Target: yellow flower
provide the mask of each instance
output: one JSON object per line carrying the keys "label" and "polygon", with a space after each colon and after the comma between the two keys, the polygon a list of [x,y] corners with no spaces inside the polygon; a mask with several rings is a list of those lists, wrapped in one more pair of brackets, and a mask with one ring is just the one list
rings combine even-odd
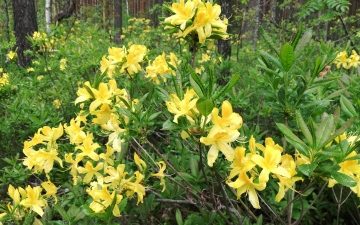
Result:
{"label": "yellow flower", "polygon": [[103,163],[99,163],[95,166],[97,167],[93,167],[92,163],[89,161],[87,161],[85,167],[78,167],[77,170],[79,173],[84,174],[84,173],[86,174],[83,180],[84,183],[90,183],[91,179],[92,181],[93,176],[95,176],[100,184],[104,183],[103,182],[103,178],[102,174],[97,171],[99,171],[103,169]]}
{"label": "yellow flower", "polygon": [[338,55],[337,55],[334,63],[336,64],[337,68],[344,67],[342,68],[349,69],[350,67],[350,61],[347,57],[347,52],[345,51],[338,53]]}
{"label": "yellow flower", "polygon": [[360,57],[356,52],[355,50],[352,50],[352,54],[349,58],[349,66],[352,67],[356,67],[354,68],[358,67],[359,63],[360,65]]}
{"label": "yellow flower", "polygon": [[225,156],[228,161],[233,161],[234,157],[234,151],[230,144],[232,142],[233,142],[239,137],[240,133],[236,130],[224,129],[218,125],[214,125],[211,129],[207,137],[201,137],[199,141],[207,146],[211,145],[211,146],[208,152],[207,157],[208,164],[211,168],[218,156],[218,152],[221,151]]}
{"label": "yellow flower", "polygon": [[31,186],[27,186],[25,190],[26,190],[26,198],[20,202],[20,205],[25,206],[23,207],[29,208],[33,211],[37,213],[38,215],[43,216],[44,213],[43,208],[44,208],[48,205],[47,204],[46,200],[43,199],[41,195],[42,188],[39,186],[32,188]]}
{"label": "yellow flower", "polygon": [[256,164],[252,161],[251,160],[251,154],[253,153],[247,154],[245,154],[246,148],[241,146],[239,146],[235,148],[234,153],[234,159],[231,165],[230,164],[230,168],[232,168],[228,177],[228,181],[229,181],[233,178],[238,175],[243,171],[245,171],[246,172],[251,170]]}
{"label": "yellow flower", "polygon": [[27,69],[27,72],[30,73],[30,72],[34,72],[34,68],[31,67]]}
{"label": "yellow flower", "polygon": [[59,109],[62,103],[61,102],[59,99],[55,99],[53,102],[53,105],[58,109]]}
{"label": "yellow flower", "polygon": [[147,48],[143,45],[131,45],[128,51],[128,55],[126,57],[126,61],[122,66],[121,71],[125,71],[125,70],[131,75],[141,70],[141,67],[139,63],[142,62],[147,52]]}
{"label": "yellow flower", "polygon": [[103,185],[101,189],[99,190],[96,188],[92,189],[88,189],[87,192],[93,199],[93,200],[89,207],[96,213],[100,213],[104,211],[106,209],[113,204],[114,200],[115,202],[114,207],[112,210],[113,215],[116,217],[120,217],[120,210],[118,206],[118,205],[121,201],[123,198],[123,196],[116,193],[118,192],[114,190],[110,195],[110,193],[108,189],[108,185]]}
{"label": "yellow flower", "polygon": [[276,144],[276,146],[272,138],[266,138],[265,143],[265,148],[264,146],[260,144],[256,144],[256,147],[263,151],[264,157],[256,154],[251,156],[251,160],[256,163],[256,164],[262,168],[262,170],[259,176],[260,183],[261,182],[267,182],[269,179],[269,174],[272,173],[276,175],[280,175],[285,177],[290,178],[290,173],[283,167],[279,165],[281,161],[281,159],[282,147]]}
{"label": "yellow flower", "polygon": [[65,70],[65,69],[67,66],[67,60],[68,59],[64,58],[60,60],[60,70]]}
{"label": "yellow flower", "polygon": [[97,143],[93,143],[93,142],[92,138],[88,136],[88,137],[84,139],[83,143],[75,148],[76,150],[78,149],[82,151],[82,152],[77,155],[77,158],[82,159],[86,156],[90,158],[95,161],[98,161],[99,159],[99,155],[94,151],[99,148],[100,148],[100,145]]}
{"label": "yellow flower", "polygon": [[175,114],[173,121],[173,122],[178,123],[178,118],[181,116],[185,116],[188,120],[192,121],[195,116],[195,111],[197,111],[196,107],[196,103],[198,99],[197,95],[193,89],[191,89],[186,91],[185,95],[183,100],[180,100],[177,95],[173,94],[170,95],[170,100],[172,101],[167,101],[166,104],[168,111],[174,114]]}
{"label": "yellow flower", "polygon": [[134,156],[134,161],[135,163],[138,167],[140,171],[144,171],[146,168],[147,167],[145,162],[141,159],[139,157],[136,153],[135,151]]}
{"label": "yellow flower", "polygon": [[173,25],[180,25],[180,29],[183,30],[186,28],[186,24],[195,14],[196,7],[198,4],[198,0],[197,0],[192,1],[190,0],[185,3],[184,4],[184,0],[180,0],[180,2],[178,3],[173,3],[170,9],[176,14],[165,19],[165,22],[169,22]]}
{"label": "yellow flower", "polygon": [[8,59],[12,60],[13,59],[17,57],[17,53],[12,51],[10,51],[7,55]]}
{"label": "yellow flower", "polygon": [[136,193],[138,198],[137,205],[139,202],[143,202],[143,198],[145,195],[145,187],[141,184],[139,183],[143,180],[144,176],[138,171],[137,171],[134,173],[136,177],[135,183],[130,181],[134,178],[133,177],[129,178],[126,182],[126,190],[127,188],[126,195],[129,197],[133,196],[135,192]]}
{"label": "yellow flower", "polygon": [[155,176],[160,178],[160,183],[163,187],[162,192],[166,189],[166,186],[164,178],[165,177],[164,172],[166,168],[166,165],[164,161],[159,161],[161,162],[155,162],[158,164],[159,168],[160,168],[158,173],[152,174],[152,176]]}
{"label": "yellow flower", "polygon": [[275,175],[279,180],[278,184],[279,186],[279,190],[277,195],[276,196],[275,201],[280,202],[281,199],[285,196],[285,192],[289,189],[293,189],[293,186],[297,181],[302,180],[304,180],[300,177],[293,177],[297,174],[296,169],[296,164],[292,156],[288,154],[282,155],[282,159],[281,166],[284,168],[289,172],[290,176],[288,179],[288,177],[280,176],[275,174]]}
{"label": "yellow flower", "polygon": [[55,204],[56,204],[58,200],[56,195],[57,191],[57,189],[55,185],[49,180],[47,181],[42,183],[41,186],[45,189],[46,193],[44,196],[48,196],[46,197],[52,196],[55,200]]}
{"label": "yellow flower", "polygon": [[256,183],[253,182],[254,178],[253,175],[250,179],[245,171],[243,170],[239,175],[239,176],[236,180],[236,181],[228,183],[229,186],[235,188],[237,193],[237,198],[239,199],[242,194],[246,192],[248,194],[250,202],[254,208],[260,208],[258,197],[256,191],[256,190],[260,191],[264,190],[266,186],[266,182],[262,182]]}
{"label": "yellow flower", "polygon": [[219,110],[218,108],[214,108],[211,114],[211,120],[213,124],[219,126],[224,129],[232,129],[236,130],[240,128],[242,125],[243,121],[241,116],[237,113],[233,112],[231,103],[228,101],[224,101],[222,104],[222,117],[218,117]]}

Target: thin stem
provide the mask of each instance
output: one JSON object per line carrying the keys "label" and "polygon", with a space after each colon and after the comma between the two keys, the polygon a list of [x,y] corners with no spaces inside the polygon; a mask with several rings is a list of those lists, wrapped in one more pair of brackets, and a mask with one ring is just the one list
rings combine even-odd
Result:
{"label": "thin stem", "polygon": [[312,206],[323,192],[328,182],[325,182],[323,186],[316,197],[315,198],[311,203],[306,209],[306,210],[301,213],[300,217],[293,225],[301,224],[300,223],[300,222],[303,218],[305,214],[309,211]]}

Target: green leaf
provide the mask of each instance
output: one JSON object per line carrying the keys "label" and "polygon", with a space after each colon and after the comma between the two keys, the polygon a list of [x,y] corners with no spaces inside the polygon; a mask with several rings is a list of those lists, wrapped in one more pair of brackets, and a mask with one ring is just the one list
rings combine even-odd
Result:
{"label": "green leaf", "polygon": [[53,208],[61,215],[62,219],[66,220],[67,222],[71,221],[71,219],[69,215],[67,213],[59,204],[55,204],[54,206],[53,204]]}
{"label": "green leaf", "polygon": [[290,44],[286,43],[282,46],[280,53],[280,55],[281,63],[285,71],[288,72],[291,68],[294,62],[294,52],[293,48]]}
{"label": "green leaf", "polygon": [[296,111],[296,119],[297,123],[301,130],[304,135],[305,138],[312,147],[313,145],[313,138],[310,131],[309,130],[300,112],[298,111]]}
{"label": "green leaf", "polygon": [[178,128],[178,125],[177,124],[173,122],[168,119],[169,120],[167,120],[164,122],[161,130],[174,130]]}
{"label": "green leaf", "polygon": [[349,176],[345,174],[338,172],[334,172],[330,174],[332,175],[332,176],[338,183],[347,187],[353,187],[357,185],[357,182]]}
{"label": "green leaf", "polygon": [[178,225],[183,225],[184,224],[183,221],[181,213],[179,209],[177,207],[176,211],[176,215],[174,216],[176,216],[176,220]]}
{"label": "green leaf", "polygon": [[284,87],[281,87],[278,92],[278,96],[276,97],[278,97],[278,101],[283,105],[285,105],[285,101],[286,97],[285,95],[285,91]]}
{"label": "green leaf", "polygon": [[189,64],[188,69],[190,73],[190,81],[191,85],[196,93],[199,97],[203,97],[205,94],[205,88],[200,79],[198,73],[197,75],[193,68],[192,68]]}
{"label": "green leaf", "polygon": [[276,123],[276,124],[279,129],[285,136],[287,141],[297,149],[301,154],[307,156],[305,157],[310,157],[309,150],[308,146],[301,140],[287,127],[283,124],[279,123]]}
{"label": "green leaf", "polygon": [[317,141],[315,151],[322,149],[325,145],[329,143],[327,141],[329,137],[334,131],[335,127],[334,118],[332,115],[330,115],[324,119],[321,123],[316,131],[316,139]]}
{"label": "green leaf", "polygon": [[351,117],[357,116],[357,113],[355,108],[351,102],[351,101],[347,99],[347,98],[342,95],[341,94],[340,100],[340,104],[342,111],[346,114]]}
{"label": "green leaf", "polygon": [[263,58],[267,64],[272,63],[273,63],[276,68],[282,71],[284,71],[284,69],[282,65],[278,59],[273,56],[262,50],[259,51],[260,54]]}
{"label": "green leaf", "polygon": [[229,82],[221,89],[220,90],[220,91],[214,94],[214,95],[210,98],[214,101],[219,98],[219,97],[223,95],[229,90],[239,81],[240,77],[240,73],[235,73],[231,78]]}
{"label": "green leaf", "polygon": [[260,28],[260,33],[265,42],[269,45],[272,50],[274,50],[277,55],[279,55],[279,52],[275,45],[269,36],[265,31],[261,25]]}
{"label": "green leaf", "polygon": [[210,114],[214,107],[214,105],[212,101],[206,98],[201,98],[196,102],[196,106],[199,111],[201,115],[206,116],[208,116]]}
{"label": "green leaf", "polygon": [[307,30],[301,38],[298,43],[295,49],[295,57],[297,58],[305,47],[310,41],[312,36],[312,32],[311,30]]}
{"label": "green leaf", "polygon": [[312,164],[304,164],[297,166],[297,169],[306,176],[309,177],[310,177],[312,173],[315,169],[318,166],[314,163]]}
{"label": "green leaf", "polygon": [[300,38],[303,31],[303,25],[301,22],[295,38],[292,43],[293,50],[294,49],[296,49],[298,43]]}
{"label": "green leaf", "polygon": [[352,117],[354,118],[349,119],[344,125],[333,133],[325,142],[328,143],[333,140],[337,137],[344,133],[354,122],[356,118],[357,117]]}

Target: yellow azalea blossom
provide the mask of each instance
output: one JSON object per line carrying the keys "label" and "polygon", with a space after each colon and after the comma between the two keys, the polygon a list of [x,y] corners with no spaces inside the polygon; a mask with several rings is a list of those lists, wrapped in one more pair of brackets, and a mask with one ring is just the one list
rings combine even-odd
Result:
{"label": "yellow azalea blossom", "polygon": [[338,53],[334,62],[339,70],[340,67],[346,68],[344,69],[349,69],[350,67],[350,63],[349,65],[350,60],[347,57],[347,52],[345,51]]}
{"label": "yellow azalea blossom", "polygon": [[349,65],[350,67],[354,67],[357,68],[360,63],[360,57],[356,52],[355,50],[352,50],[352,54],[349,58]]}
{"label": "yellow azalea blossom", "polygon": [[202,59],[199,61],[200,63],[209,61],[210,60],[210,56],[208,54],[204,53],[202,53]]}
{"label": "yellow azalea blossom", "polygon": [[115,202],[114,207],[112,210],[113,215],[116,217],[120,217],[120,210],[118,206],[118,205],[121,201],[123,198],[123,196],[119,194],[115,190],[110,194],[108,189],[108,185],[103,185],[101,189],[100,190],[96,189],[88,189],[87,192],[93,199],[93,201],[91,202],[89,207],[96,213],[100,213],[113,204],[114,200]]}
{"label": "yellow azalea blossom", "polygon": [[222,117],[218,117],[219,112],[219,108],[214,108],[212,111],[211,116],[211,120],[213,124],[219,126],[224,129],[232,129],[236,130],[240,128],[241,127],[243,122],[242,118],[238,113],[234,113],[232,107],[231,103],[228,101],[224,101],[222,104]]}
{"label": "yellow azalea blossom", "polygon": [[[93,98],[93,96],[88,91],[85,87],[83,88],[79,88],[77,92],[78,97],[75,101],[74,103],[75,105],[80,102],[84,102],[85,101]],[[87,81],[82,85],[85,86],[92,91],[94,90],[91,86],[89,81]]]}
{"label": "yellow azalea blossom", "polygon": [[72,156],[73,156],[73,153],[67,153],[69,154],[65,154],[65,162],[69,163],[70,165],[71,163],[70,172],[71,176],[72,174],[73,184],[76,185],[77,185],[77,184],[79,177],[76,175],[78,174],[77,171],[79,161],[81,161],[81,159],[74,160]]}
{"label": "yellow azalea blossom", "polygon": [[176,14],[165,19],[165,22],[169,22],[173,25],[180,25],[180,30],[184,30],[186,26],[186,23],[195,15],[196,5],[197,7],[199,1],[197,0],[192,1],[190,0],[185,3],[184,4],[184,0],[180,0],[179,4],[178,2],[173,3],[171,7],[170,10]]}
{"label": "yellow azalea blossom", "polygon": [[110,166],[109,166],[105,169],[105,173],[109,175],[104,178],[104,183],[111,183],[112,186],[117,187],[121,187],[125,182],[125,176],[129,173],[125,172],[125,164],[119,164],[116,169],[114,167]]}
{"label": "yellow azalea blossom", "polygon": [[283,176],[275,175],[279,180],[278,184],[279,186],[279,190],[277,195],[276,196],[275,201],[280,202],[281,200],[285,195],[285,192],[290,188],[291,190],[296,181],[304,180],[300,177],[295,177],[296,173],[297,175],[296,168],[296,164],[292,156],[288,154],[286,154],[282,156],[281,162],[281,166],[285,168],[289,173],[290,174],[290,178],[285,177]]}
{"label": "yellow azalea blossom", "polygon": [[116,69],[116,65],[112,64],[113,62],[105,57],[106,56],[103,56],[101,61],[100,62],[100,66],[101,64],[100,69],[101,73],[105,73],[103,72],[107,71],[107,75],[109,78],[113,78],[113,74],[115,69]]}
{"label": "yellow azalea blossom", "polygon": [[59,152],[55,149],[46,150],[42,148],[37,151],[34,150],[30,148],[24,148],[23,151],[26,156],[26,157],[22,163],[30,169],[34,168],[35,172],[40,172],[44,171],[47,174],[51,171],[53,167],[54,161],[57,161],[60,165],[62,168],[62,160],[57,156]]}
{"label": "yellow azalea blossom", "polygon": [[65,70],[65,69],[67,66],[67,60],[68,59],[64,58],[60,60],[60,69],[61,71]]}
{"label": "yellow azalea blossom", "polygon": [[[71,119],[70,124],[70,125],[64,124],[65,131],[68,135],[70,139],[70,144],[81,144],[87,137],[86,133],[83,131],[84,127],[81,127],[81,121],[73,119]],[[92,139],[91,137],[90,139]]]}
{"label": "yellow azalea blossom", "polygon": [[160,178],[160,185],[164,186],[163,187],[162,192],[166,189],[166,186],[164,178],[165,177],[164,172],[166,168],[166,165],[164,161],[159,161],[161,162],[155,162],[158,164],[159,168],[160,168],[158,173],[152,174],[152,176],[155,176]]}
{"label": "yellow azalea blossom", "polygon": [[99,155],[94,151],[99,148],[100,148],[100,145],[97,143],[93,143],[93,140],[89,137],[88,137],[84,139],[83,143],[75,148],[77,151],[77,149],[83,151],[77,155],[77,158],[82,159],[87,156],[88,157],[95,161],[98,161],[99,159]]}
{"label": "yellow azalea blossom", "polygon": [[107,123],[110,118],[112,113],[116,111],[115,109],[111,109],[109,104],[105,103],[103,104],[102,104],[99,110],[92,111],[91,114],[96,116],[96,118],[93,118],[92,122],[93,124],[97,124],[102,125]]}
{"label": "yellow azalea blossom", "polygon": [[[223,32],[226,32],[227,22],[227,20],[222,21],[219,17],[221,13],[221,8],[220,6],[216,4],[212,5],[209,1],[205,3],[201,2],[198,7],[197,12],[192,25],[184,30],[183,36],[185,36],[189,33],[195,30],[196,30],[199,39],[199,43],[204,44],[206,39],[206,38],[210,37],[213,33],[213,29]],[[227,36],[227,35],[223,37],[224,38],[228,37]]]}
{"label": "yellow azalea blossom", "polygon": [[58,110],[62,104],[60,100],[59,99],[55,99],[53,102],[53,104]]}
{"label": "yellow azalea blossom", "polygon": [[262,170],[259,176],[260,183],[261,182],[267,182],[269,179],[269,174],[272,173],[276,175],[280,175],[285,177],[290,178],[290,174],[289,173],[284,167],[280,166],[282,149],[279,145],[275,144],[272,138],[266,138],[265,143],[265,148],[264,146],[260,144],[256,144],[256,147],[263,151],[264,156],[261,156],[257,154],[251,156],[251,160],[256,163],[256,164],[262,168]]}
{"label": "yellow azalea blossom", "polygon": [[111,146],[106,144],[106,153],[101,153],[99,157],[104,160],[104,168],[106,168],[109,166],[107,165],[113,166],[114,164],[114,158],[113,160],[114,156],[113,155],[115,151]]}
{"label": "yellow azalea blossom", "polygon": [[170,101],[166,101],[166,105],[168,109],[168,111],[174,114],[175,114],[173,121],[173,122],[178,123],[178,118],[185,115],[188,120],[192,121],[195,116],[195,112],[197,112],[196,105],[198,98],[194,90],[192,89],[191,89],[186,91],[185,95],[183,100],[180,100],[176,94],[171,94],[170,97]]}
{"label": "yellow azalea blossom", "polygon": [[94,89],[92,89],[92,90],[94,94],[94,98],[96,98],[92,102],[89,107],[90,113],[93,113],[97,108],[99,106],[103,104],[111,104],[111,102],[110,98],[114,97],[113,96],[113,92],[111,91],[106,83],[100,83],[99,86],[98,90]]}
{"label": "yellow azalea blossom", "polygon": [[15,188],[10,184],[8,188],[8,195],[12,198],[14,205],[16,205],[20,203],[21,199],[24,199],[26,196],[26,191],[22,188],[21,187]]}
{"label": "yellow azalea blossom", "polygon": [[245,153],[246,149],[245,147],[239,146],[235,148],[234,153],[234,160],[230,166],[231,170],[229,175],[228,178],[229,181],[234,177],[238,175],[243,171],[247,172],[248,171],[249,171],[254,167],[257,165],[252,161],[251,160],[251,154],[253,153],[247,154]]}
{"label": "yellow azalea blossom", "polygon": [[[339,172],[347,175],[355,179],[355,177],[360,177],[360,165],[357,159],[353,160],[346,160],[340,163],[339,162],[340,169],[337,171]],[[335,179],[331,178],[329,180],[328,187],[332,187],[336,184],[338,183]],[[357,155],[357,151],[353,151],[345,158],[349,158],[353,157]]]}
{"label": "yellow azalea blossom", "polygon": [[138,197],[137,205],[139,202],[143,202],[143,198],[145,195],[145,187],[141,184],[139,183],[143,180],[144,176],[138,171],[137,171],[133,174],[135,174],[136,178],[135,182],[131,182],[132,179],[133,181],[133,177],[127,179],[126,184],[126,190],[127,188],[126,195],[129,197],[133,196],[135,192],[137,195],[137,199]]}
{"label": "yellow azalea blossom", "polygon": [[134,156],[134,161],[135,163],[138,167],[140,171],[144,171],[146,168],[147,167],[145,161],[144,161],[141,159],[140,158],[135,151]]}
{"label": "yellow azalea blossom", "polygon": [[8,59],[12,60],[13,59],[17,57],[17,53],[12,51],[10,51],[7,55]]}
{"label": "yellow azalea blossom", "polygon": [[139,63],[142,62],[147,52],[147,48],[143,45],[131,45],[129,49],[128,48],[128,53],[126,57],[126,62],[122,65],[121,70],[121,71],[125,71],[125,70],[131,75],[140,71],[141,69],[141,67]]}
{"label": "yellow azalea blossom", "polygon": [[235,188],[237,193],[237,198],[239,199],[242,194],[246,192],[248,194],[249,200],[253,207],[258,209],[261,207],[260,206],[256,190],[260,191],[264,190],[266,186],[266,182],[261,182],[257,183],[253,183],[254,177],[249,178],[246,172],[246,171],[243,170],[239,175],[236,181],[228,183],[229,186]]}
{"label": "yellow azalea blossom", "polygon": [[352,177],[356,182],[356,186],[352,187],[349,188],[356,194],[359,199],[360,195],[360,176],[358,175],[354,176],[356,177]]}
{"label": "yellow azalea blossom", "polygon": [[92,163],[89,161],[87,161],[85,165],[85,167],[79,167],[78,166],[77,171],[82,174],[86,174],[82,181],[85,183],[90,183],[92,179],[94,176],[96,177],[98,182],[101,184],[103,183],[103,177],[101,173],[99,171],[103,169],[103,164],[102,162],[97,164],[96,167],[93,167]]}
{"label": "yellow azalea blossom", "polygon": [[46,193],[44,196],[48,196],[46,197],[52,196],[55,200],[55,204],[56,204],[58,200],[56,195],[57,191],[57,187],[49,180],[47,181],[42,183],[41,186],[45,189]]}
{"label": "yellow azalea blossom", "polygon": [[21,205],[25,207],[30,209],[38,214],[38,215],[43,216],[44,213],[43,208],[44,208],[48,205],[47,204],[46,200],[43,199],[41,195],[42,188],[39,186],[32,188],[31,186],[27,186],[25,190],[26,190],[26,198],[21,201],[20,204]]}
{"label": "yellow azalea blossom", "polygon": [[240,133],[236,130],[224,129],[218,125],[214,125],[211,129],[207,137],[201,137],[199,141],[207,146],[211,145],[211,146],[208,152],[207,157],[208,164],[211,168],[218,156],[218,152],[221,151],[225,156],[228,161],[233,161],[234,155],[234,151],[230,144],[232,142],[233,142],[239,137]]}

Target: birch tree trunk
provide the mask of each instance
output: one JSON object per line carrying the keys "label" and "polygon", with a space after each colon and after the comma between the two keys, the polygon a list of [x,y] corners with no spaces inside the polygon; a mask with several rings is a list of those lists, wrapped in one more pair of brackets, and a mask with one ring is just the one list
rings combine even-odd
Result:
{"label": "birch tree trunk", "polygon": [[51,0],[45,0],[45,15],[46,27],[46,31],[49,35],[51,32],[51,2],[52,4]]}

